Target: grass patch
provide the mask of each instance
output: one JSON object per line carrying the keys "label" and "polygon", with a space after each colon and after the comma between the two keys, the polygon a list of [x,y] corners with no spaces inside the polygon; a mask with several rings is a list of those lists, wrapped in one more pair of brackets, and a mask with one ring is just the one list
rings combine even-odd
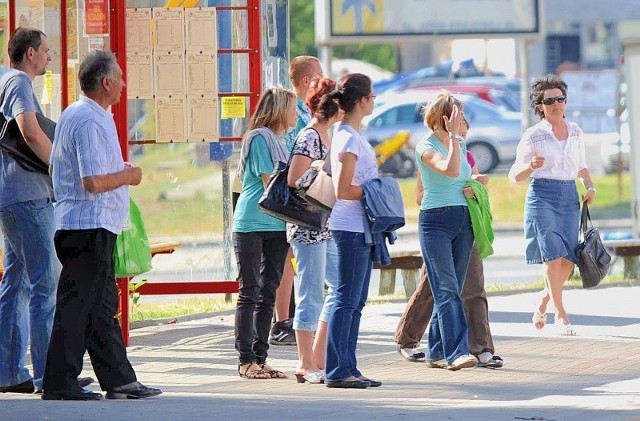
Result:
{"label": "grass patch", "polygon": [[[131,153],[133,162],[143,169],[143,182],[129,191],[142,210],[147,231],[152,236],[193,235],[215,235],[223,232],[222,201],[222,175],[220,162],[208,162],[208,144],[152,144],[132,146]],[[591,210],[593,219],[605,218],[610,219],[630,217],[631,179],[629,173],[624,173],[619,181],[617,173],[594,177],[594,182],[598,189],[598,197]],[[490,175],[489,192],[495,222],[522,222],[524,201],[528,183],[512,183],[503,175]],[[415,203],[415,178],[398,180],[404,201],[407,223],[416,224],[419,206]],[[235,163],[231,163],[232,173],[235,169]]]}
{"label": "grass patch", "polygon": [[208,158],[208,144],[206,150],[202,150],[200,144],[172,144],[168,145],[144,145],[141,150],[145,153],[134,156],[133,161],[143,169],[143,183],[130,189],[131,195],[142,210],[147,232],[152,236],[191,235],[198,234],[211,235],[223,232],[222,189],[222,176],[220,162],[206,162],[202,159],[198,159],[198,155],[206,153]]}
{"label": "grass patch", "polygon": [[[608,219],[631,218],[630,202],[631,198],[631,175],[627,172],[622,174],[621,180],[616,174],[609,174],[593,177],[594,184],[598,187],[596,200],[590,208],[592,219]],[[514,183],[509,180],[506,175],[492,175],[488,185],[488,189],[494,222],[523,222],[525,196],[528,186],[528,182]],[[419,208],[415,201],[415,179],[404,179],[399,181],[405,207],[407,223],[416,223]],[[579,189],[579,194],[584,194],[584,189],[578,181]]]}
{"label": "grass patch", "polygon": [[223,297],[217,298],[199,298],[181,299],[174,301],[163,303],[142,303],[132,307],[131,318],[131,322],[146,320],[163,319],[201,313],[207,313],[231,310],[235,309],[236,304],[235,299],[230,302],[226,302]]}

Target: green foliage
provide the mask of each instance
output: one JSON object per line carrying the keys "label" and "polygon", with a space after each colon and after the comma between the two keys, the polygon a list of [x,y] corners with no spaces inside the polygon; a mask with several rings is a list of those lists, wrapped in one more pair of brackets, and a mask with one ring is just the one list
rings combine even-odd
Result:
{"label": "green foliage", "polygon": [[290,26],[290,56],[294,57],[302,55],[306,55],[317,56],[317,49],[315,45],[314,18],[314,2],[307,0],[290,0],[289,4]]}

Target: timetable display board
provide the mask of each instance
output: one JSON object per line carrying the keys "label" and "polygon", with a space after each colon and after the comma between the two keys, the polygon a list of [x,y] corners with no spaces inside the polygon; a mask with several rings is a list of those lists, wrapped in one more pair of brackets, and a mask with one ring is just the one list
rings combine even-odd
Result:
{"label": "timetable display board", "polygon": [[127,10],[127,73],[128,99],[153,100],[155,107],[156,142],[206,142],[219,141],[217,34],[216,7],[199,7],[195,8],[132,8]]}

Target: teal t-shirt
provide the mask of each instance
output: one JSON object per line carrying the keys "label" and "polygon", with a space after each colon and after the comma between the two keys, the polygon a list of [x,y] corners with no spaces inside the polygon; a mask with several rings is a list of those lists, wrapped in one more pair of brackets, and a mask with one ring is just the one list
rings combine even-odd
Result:
{"label": "teal t-shirt", "polygon": [[264,186],[262,181],[261,174],[271,174],[274,169],[274,163],[272,159],[270,150],[264,137],[260,135],[256,135],[252,139],[249,146],[249,151],[245,161],[244,173],[242,183],[242,189],[235,209],[234,216],[233,232],[283,231],[286,231],[285,222],[277,218],[270,216],[263,212],[258,207],[258,203],[264,192]]}
{"label": "teal t-shirt", "polygon": [[461,171],[459,176],[454,178],[443,175],[431,169],[422,162],[422,155],[429,150],[435,150],[446,157],[448,153],[447,148],[433,134],[426,139],[419,142],[416,146],[416,160],[420,173],[424,189],[424,193],[420,208],[421,210],[425,210],[449,206],[468,206],[463,191],[464,184],[471,176],[471,168],[466,158],[466,145],[462,144],[460,150]]}
{"label": "teal t-shirt", "polygon": [[311,112],[307,105],[299,98],[297,98],[297,115],[296,126],[284,134],[281,138],[284,140],[287,151],[290,152],[293,150],[297,137],[302,130],[308,125],[312,117]]}

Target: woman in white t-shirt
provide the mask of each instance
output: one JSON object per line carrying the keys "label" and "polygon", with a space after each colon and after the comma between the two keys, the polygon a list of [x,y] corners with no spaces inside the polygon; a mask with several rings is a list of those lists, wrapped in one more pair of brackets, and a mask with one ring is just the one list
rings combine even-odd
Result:
{"label": "woman in white t-shirt", "polygon": [[555,322],[562,336],[574,336],[576,332],[571,325],[562,300],[562,289],[576,262],[575,250],[578,244],[580,203],[574,179],[579,178],[586,189],[581,201],[591,204],[594,199],[596,191],[585,161],[585,146],[580,127],[576,124],[565,120],[565,111],[567,95],[567,85],[558,75],[548,75],[533,83],[530,94],[531,104],[541,121],[524,132],[517,149],[517,156],[509,174],[510,179],[517,182],[531,178],[525,204],[526,263],[531,264],[544,264],[545,288],[533,315],[532,321],[537,329],[542,329],[546,323],[547,304],[551,301],[555,308]]}
{"label": "woman in white t-shirt", "polygon": [[329,225],[338,250],[339,277],[336,298],[329,320],[325,383],[327,387],[338,388],[363,388],[380,386],[381,382],[366,378],[357,368],[355,354],[362,310],[366,302],[372,266],[372,246],[364,243],[364,208],[361,202],[363,195],[362,184],[367,180],[379,177],[375,154],[370,144],[359,133],[363,117],[370,114],[373,109],[375,96],[372,91],[371,79],[362,74],[355,73],[343,76],[338,82],[337,87],[330,95],[337,100],[345,114],[333,139],[330,153],[332,174],[337,199],[331,214]]}

